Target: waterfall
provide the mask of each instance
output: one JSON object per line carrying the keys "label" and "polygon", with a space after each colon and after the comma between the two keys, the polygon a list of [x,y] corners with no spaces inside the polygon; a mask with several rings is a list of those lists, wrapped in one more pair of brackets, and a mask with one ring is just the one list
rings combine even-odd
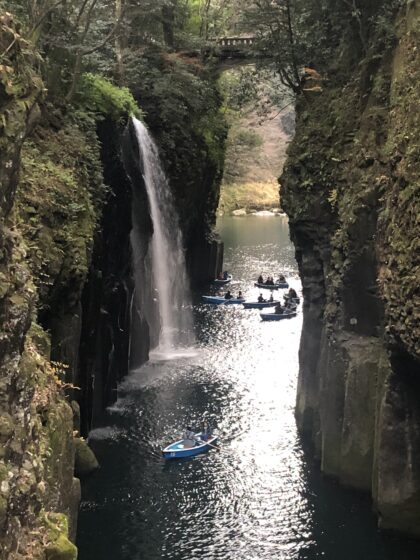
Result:
{"label": "waterfall", "polygon": [[[147,250],[147,257],[151,265],[151,278],[155,291],[149,291],[149,295],[154,294],[157,301],[160,331],[158,335],[158,342],[154,355],[169,356],[183,348],[192,344],[193,328],[189,283],[187,277],[182,238],[177,214],[168,182],[161,164],[157,148],[149,132],[142,122],[132,116],[132,122],[138,144],[140,166],[146,190],[153,231]],[[133,252],[138,251],[139,244],[134,241],[133,246]],[[135,229],[137,217],[133,214],[133,225]],[[136,280],[136,289],[139,282],[144,282],[144,278]],[[134,253],[134,263],[138,256]]]}

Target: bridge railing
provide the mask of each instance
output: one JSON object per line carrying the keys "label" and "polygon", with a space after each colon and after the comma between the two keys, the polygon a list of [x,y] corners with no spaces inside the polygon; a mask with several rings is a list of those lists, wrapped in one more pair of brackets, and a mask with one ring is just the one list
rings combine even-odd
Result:
{"label": "bridge railing", "polygon": [[218,45],[222,48],[233,48],[237,49],[240,48],[244,48],[252,46],[255,41],[255,37],[251,36],[243,37],[222,37],[217,40]]}

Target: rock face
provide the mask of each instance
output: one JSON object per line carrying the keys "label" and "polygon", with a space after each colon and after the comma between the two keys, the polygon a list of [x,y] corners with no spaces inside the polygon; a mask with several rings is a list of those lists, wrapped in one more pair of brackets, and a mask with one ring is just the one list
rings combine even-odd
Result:
{"label": "rock face", "polygon": [[68,526],[57,527],[54,534],[49,533],[46,521],[49,512],[57,510],[69,514],[77,494],[77,485],[73,477],[74,450],[72,444],[72,411],[59,393],[59,380],[45,356],[49,344],[43,331],[34,324],[29,331],[36,301],[36,293],[33,274],[28,261],[28,249],[16,211],[16,195],[20,174],[23,142],[34,126],[40,115],[39,103],[43,96],[43,84],[33,69],[37,62],[36,55],[19,34],[11,15],[6,13],[0,20],[0,49],[7,54],[0,72],[0,110],[2,125],[0,132],[1,157],[0,162],[1,194],[0,218],[1,282],[0,318],[1,332],[0,357],[0,541],[2,559],[20,557],[30,550],[34,557],[42,552],[40,540],[33,538],[32,531],[36,531],[50,544],[60,539],[67,547],[71,547],[68,537]]}
{"label": "rock face", "polygon": [[187,266],[192,284],[199,285],[216,277],[222,266],[222,248],[213,233],[223,173],[227,125],[220,109],[222,102],[216,82],[218,77],[211,69],[196,67],[178,57],[174,59],[154,53],[145,52],[144,60],[149,62],[149,68],[144,67],[142,79],[129,84],[138,103],[145,112],[144,120],[159,148],[159,154],[169,180],[179,217],[185,245]]}
{"label": "rock face", "polygon": [[[134,197],[121,157],[121,141],[129,111],[139,111],[130,93],[107,82],[102,94],[110,96],[103,105],[92,106],[103,81],[91,76],[84,86],[88,102],[76,101],[72,111],[50,87],[48,96],[38,72],[46,69],[34,47],[19,35],[19,27],[9,13],[0,18],[0,50],[4,54],[0,68],[0,408],[0,556],[11,560],[29,557],[42,559],[75,560],[78,554],[74,544],[81,485],[78,478],[95,470],[99,464],[79,433],[86,435],[115,397],[117,385],[132,365],[138,366],[147,360],[150,343],[149,326],[139,313],[135,317],[136,341],[131,342],[134,269],[130,241],[133,205],[138,211],[146,248],[151,232],[147,203],[139,179],[139,196]],[[171,177],[180,209],[192,188],[195,194],[184,211],[185,233],[193,277],[197,280],[212,278],[221,267],[221,247],[210,237],[223,161],[210,150],[218,146],[210,124],[200,145],[189,139],[203,157],[196,174],[192,165],[187,185],[182,184],[182,170]],[[140,263],[136,270],[145,284],[150,283]]]}
{"label": "rock face", "polygon": [[[343,36],[334,62],[327,68],[320,92],[308,92],[298,101],[296,136],[289,149],[288,159],[282,178],[282,203],[288,215],[303,285],[304,301],[304,322],[300,350],[300,368],[296,409],[298,426],[311,440],[324,472],[337,478],[344,484],[369,491],[381,526],[420,536],[420,436],[419,285],[418,218],[420,211],[418,174],[420,117],[416,104],[420,94],[420,66],[418,60],[420,9],[418,1],[408,1],[397,15],[391,11],[385,15],[386,24],[372,26],[363,49],[349,29]],[[372,2],[369,18],[379,17],[380,8]]]}

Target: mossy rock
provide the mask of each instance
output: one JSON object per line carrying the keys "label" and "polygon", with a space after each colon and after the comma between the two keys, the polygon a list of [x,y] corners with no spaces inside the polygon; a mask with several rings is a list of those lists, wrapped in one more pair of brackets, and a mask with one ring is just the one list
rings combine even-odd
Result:
{"label": "mossy rock", "polygon": [[77,549],[75,545],[71,543],[68,537],[68,521],[66,516],[61,513],[56,513],[48,512],[43,519],[48,533],[49,543],[45,550],[45,556],[47,560],[77,560]]}
{"label": "mossy rock", "polygon": [[92,450],[88,445],[86,441],[80,438],[74,438],[75,452],[75,473],[77,477],[81,477],[86,476],[90,474],[94,471],[99,468],[99,464]]}
{"label": "mossy rock", "polygon": [[77,560],[77,549],[75,545],[69,541],[69,540],[65,535],[61,534],[55,541],[48,546],[45,552],[47,560]]}

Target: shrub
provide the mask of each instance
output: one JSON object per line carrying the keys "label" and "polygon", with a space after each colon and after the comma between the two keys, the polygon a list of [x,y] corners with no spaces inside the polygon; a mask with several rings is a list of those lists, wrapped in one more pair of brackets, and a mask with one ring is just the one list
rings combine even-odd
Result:
{"label": "shrub", "polygon": [[77,101],[79,105],[88,110],[105,117],[109,117],[115,121],[127,118],[131,113],[140,118],[142,113],[128,88],[117,86],[107,79],[97,75],[89,73],[85,73],[81,78],[77,97]]}

